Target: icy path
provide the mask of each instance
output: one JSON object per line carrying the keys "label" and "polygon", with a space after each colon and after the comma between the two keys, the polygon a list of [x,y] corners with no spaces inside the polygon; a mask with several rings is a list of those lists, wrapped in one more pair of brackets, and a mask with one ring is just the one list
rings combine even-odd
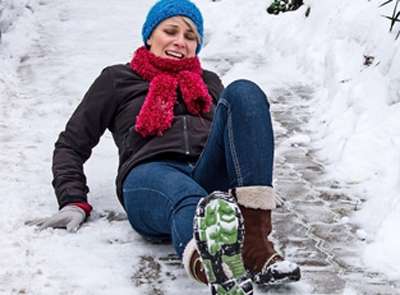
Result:
{"label": "icy path", "polygon": [[[23,48],[10,57],[17,65],[16,70],[11,66],[6,81],[0,81],[5,86],[1,99],[0,135],[1,139],[0,162],[1,166],[0,231],[0,294],[52,295],[56,294],[93,295],[155,294],[164,295],[209,294],[207,288],[188,279],[170,245],[150,245],[132,231],[116,199],[113,186],[116,166],[116,151],[107,132],[86,167],[91,189],[90,200],[95,209],[89,221],[75,234],[69,234],[62,230],[48,230],[39,233],[23,224],[27,219],[51,215],[58,207],[51,187],[50,165],[53,143],[71,113],[87,88],[103,67],[112,64],[128,61],[133,50],[141,44],[140,29],[145,13],[152,3],[140,0],[63,1],[54,3],[50,1],[31,1],[29,27],[19,29],[27,31],[26,37],[30,46],[28,51],[19,55]],[[255,294],[373,294],[397,294],[378,274],[363,270],[358,261],[358,250],[363,244],[356,234],[356,228],[346,222],[346,215],[358,206],[357,200],[348,196],[347,192],[321,179],[321,167],[306,156],[310,152],[307,136],[297,127],[307,119],[308,107],[303,99],[313,91],[308,85],[292,87],[277,90],[270,95],[276,120],[277,152],[276,187],[289,201],[286,208],[275,211],[276,226],[274,236],[285,254],[303,266],[304,276],[302,281],[287,287],[264,290],[257,287]],[[218,72],[226,82],[240,75],[266,83],[263,88],[269,88],[277,73],[262,71],[267,59],[259,51],[243,50],[239,55],[235,48],[226,46],[214,51],[207,50],[203,54],[205,67]],[[234,43],[241,37],[233,33],[223,37]],[[343,202],[338,201],[338,195],[346,195]],[[26,39],[16,46],[25,47]],[[240,45],[249,43],[244,37]],[[213,2],[201,4],[207,7]]]}
{"label": "icy path", "polygon": [[276,210],[273,216],[275,225],[273,235],[285,256],[301,265],[304,278],[299,283],[283,288],[269,289],[266,294],[301,294],[386,295],[398,294],[394,286],[384,279],[382,274],[369,271],[361,262],[361,253],[366,244],[364,240],[363,231],[358,229],[356,225],[349,222],[351,214],[362,207],[362,201],[352,195],[350,190],[345,187],[338,186],[334,181],[327,179],[323,168],[313,157],[313,150],[308,135],[313,130],[305,130],[304,127],[312,114],[309,101],[313,94],[313,89],[306,85],[299,85],[281,89],[276,89],[270,97],[275,125],[277,149],[275,176],[275,186],[278,192],[287,201],[284,207]]}

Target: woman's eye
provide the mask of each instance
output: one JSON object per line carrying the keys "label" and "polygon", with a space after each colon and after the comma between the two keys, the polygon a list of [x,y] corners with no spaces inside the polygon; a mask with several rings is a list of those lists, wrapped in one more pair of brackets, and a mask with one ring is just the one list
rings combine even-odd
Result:
{"label": "woman's eye", "polygon": [[196,36],[193,34],[187,34],[186,33],[185,38],[191,41],[195,41],[196,40]]}
{"label": "woman's eye", "polygon": [[173,35],[177,32],[174,30],[165,30],[164,32],[169,35]]}

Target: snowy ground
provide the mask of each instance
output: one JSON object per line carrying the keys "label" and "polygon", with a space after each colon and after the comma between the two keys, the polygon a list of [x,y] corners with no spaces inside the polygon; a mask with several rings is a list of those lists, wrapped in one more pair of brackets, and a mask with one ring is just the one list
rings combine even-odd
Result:
{"label": "snowy ground", "polygon": [[[52,190],[50,169],[53,144],[71,113],[93,80],[106,65],[129,62],[132,53],[141,43],[141,27],[148,9],[156,1],[122,0],[107,1],[103,0],[52,1],[46,0],[0,0],[0,27],[2,32],[0,47],[0,134],[1,138],[0,161],[1,166],[0,205],[0,294],[144,294],[208,294],[207,289],[190,281],[174,256],[171,245],[150,246],[131,230],[116,199],[113,186],[117,160],[110,134],[106,133],[86,167],[91,192],[90,200],[95,209],[91,218],[76,234],[68,234],[62,230],[47,230],[39,233],[33,228],[24,226],[25,220],[51,215],[58,207]],[[324,166],[324,177],[335,180],[365,202],[349,221],[360,225],[359,236],[368,243],[361,255],[366,267],[384,273],[390,281],[400,281],[400,238],[398,234],[400,226],[400,102],[400,40],[394,40],[399,27],[389,34],[389,21],[380,15],[391,15],[393,5],[377,8],[382,1],[372,0],[305,0],[306,5],[297,11],[276,16],[267,15],[265,9],[271,1],[197,0],[205,19],[205,44],[200,56],[204,67],[219,73],[226,84],[238,78],[246,78],[258,82],[267,93],[296,85],[312,89],[312,99],[307,103],[313,117],[303,129],[311,131],[311,135],[297,134],[293,140],[308,145],[317,152],[318,159]],[[159,289],[148,290],[149,280],[158,282]],[[164,261],[170,268],[159,269],[159,261]],[[309,5],[311,14],[305,18],[305,11]]]}

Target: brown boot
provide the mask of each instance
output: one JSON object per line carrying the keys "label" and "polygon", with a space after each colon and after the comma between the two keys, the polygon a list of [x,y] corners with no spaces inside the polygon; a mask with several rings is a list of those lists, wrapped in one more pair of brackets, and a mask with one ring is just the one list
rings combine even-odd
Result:
{"label": "brown boot", "polygon": [[251,186],[247,187],[239,187],[235,189],[234,193],[237,199],[244,219],[245,231],[245,235],[242,253],[243,261],[246,268],[253,277],[254,282],[267,285],[287,283],[299,280],[301,276],[299,267],[295,264],[284,260],[275,250],[272,242],[268,238],[272,230],[271,212],[276,206],[273,188],[265,186]]}
{"label": "brown boot", "polygon": [[207,278],[203,264],[200,258],[200,256],[196,249],[195,243],[193,239],[192,239],[185,248],[183,256],[183,261],[184,267],[189,276],[195,280],[200,283],[206,284],[207,285],[208,283]]}

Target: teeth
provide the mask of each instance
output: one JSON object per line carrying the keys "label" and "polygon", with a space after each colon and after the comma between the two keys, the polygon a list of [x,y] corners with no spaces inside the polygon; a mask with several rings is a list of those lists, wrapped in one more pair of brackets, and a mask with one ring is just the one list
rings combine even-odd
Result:
{"label": "teeth", "polygon": [[168,56],[169,55],[177,58],[183,58],[183,54],[172,52],[168,51],[166,52]]}

